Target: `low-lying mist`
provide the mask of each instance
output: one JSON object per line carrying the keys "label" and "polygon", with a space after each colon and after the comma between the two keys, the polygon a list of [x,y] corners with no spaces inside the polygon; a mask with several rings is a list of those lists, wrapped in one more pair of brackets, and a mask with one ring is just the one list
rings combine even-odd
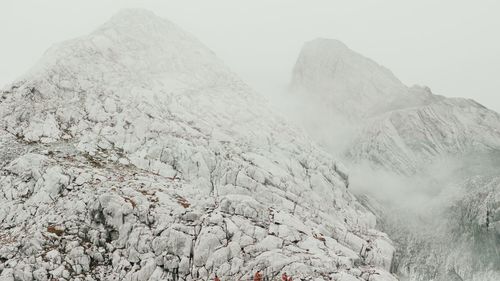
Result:
{"label": "low-lying mist", "polygon": [[[477,152],[463,153],[458,156],[436,156],[432,163],[420,168],[416,174],[404,175],[388,170],[369,162],[354,162],[349,159],[346,152],[361,130],[360,122],[335,113],[330,105],[324,105],[312,96],[288,94],[268,96],[272,104],[290,121],[305,131],[327,151],[346,165],[349,170],[350,189],[364,205],[378,216],[378,227],[392,238],[397,249],[392,270],[404,280],[454,280],[466,275],[472,280],[495,280],[500,266],[500,231],[493,229],[487,224],[490,205],[497,203],[499,192],[496,186],[500,169],[500,151]],[[472,273],[479,270],[487,275],[476,276]]]}

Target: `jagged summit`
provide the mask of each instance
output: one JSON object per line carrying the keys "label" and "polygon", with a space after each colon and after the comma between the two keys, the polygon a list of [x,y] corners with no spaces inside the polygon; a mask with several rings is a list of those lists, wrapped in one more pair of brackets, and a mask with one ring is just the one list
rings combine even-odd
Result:
{"label": "jagged summit", "polygon": [[351,51],[346,44],[341,41],[337,39],[332,39],[320,37],[317,38],[309,41],[305,43],[303,49],[306,50],[310,48],[324,48],[329,51],[346,52]]}
{"label": "jagged summit", "polygon": [[[100,80],[106,83],[139,82],[166,80],[172,83],[179,83],[183,86],[200,87],[208,84],[212,85],[230,83],[238,79],[211,51],[195,38],[171,22],[157,16],[153,12],[139,9],[128,9],[119,12],[108,21],[89,35],[57,44],[48,50],[37,64],[23,79],[44,79],[57,73],[57,76],[72,80],[76,79],[80,82]],[[75,73],[79,73],[78,77],[68,77]]]}
{"label": "jagged summit", "polygon": [[[259,103],[261,98],[256,94],[232,72],[212,52],[196,39],[168,21],[163,19],[148,11],[135,9],[121,11],[96,30],[88,35],[60,43],[50,48],[36,65],[21,79],[15,82],[6,92],[28,93],[17,98],[13,94],[6,97],[0,110],[0,114],[4,115],[7,130],[28,140],[37,140],[53,141],[64,135],[72,136],[83,129],[73,126],[76,119],[89,114],[98,121],[117,115],[117,102],[126,107],[139,101],[157,108],[165,103],[172,105],[185,99],[198,95],[204,95],[203,102],[219,105],[211,108],[210,114],[233,116],[268,115],[266,107],[250,106],[244,111],[222,106],[228,99],[236,103]],[[94,105],[111,103],[112,110],[106,109],[105,116],[95,117]],[[31,133],[25,134],[28,122],[19,122],[19,115],[25,120],[35,120],[41,127]],[[202,116],[208,107],[199,101],[194,104],[202,109],[193,112]],[[20,108],[14,113],[4,111],[9,103]],[[67,130],[68,121],[75,131],[69,134],[63,134],[62,130]],[[216,121],[231,123],[230,119],[221,118]],[[57,111],[51,110],[55,106],[59,107]]]}
{"label": "jagged summit", "polygon": [[373,61],[351,50],[344,44],[338,40],[321,38],[305,43],[300,53],[292,74],[291,91],[305,92],[314,98],[320,99],[327,103],[341,113],[355,117],[361,117],[371,114],[385,104],[397,98],[408,96],[408,90],[389,70]]}
{"label": "jagged summit", "polygon": [[[330,69],[331,70],[346,71],[343,69],[334,69],[338,63],[346,64],[342,67],[355,67],[361,69],[363,73],[367,71],[362,67],[368,67],[368,70],[376,70],[384,73],[395,82],[401,83],[390,70],[370,59],[350,49],[346,44],[339,40],[335,39],[319,38],[306,42],[303,46],[299,55],[295,69],[300,70],[304,68],[308,68],[321,67],[326,70]],[[326,75],[329,73],[323,73],[320,75]],[[317,62],[322,62],[318,66]]]}
{"label": "jagged summit", "polygon": [[141,8],[124,8],[116,13],[105,23],[101,26],[106,26],[110,25],[113,27],[120,25],[125,26],[129,28],[133,28],[138,26],[143,27],[151,27],[159,23],[170,25],[174,25],[172,22],[165,18],[159,17],[153,12],[149,10]]}
{"label": "jagged summit", "polygon": [[[433,93],[428,86],[414,85],[410,87],[403,84],[390,70],[374,61],[352,50],[342,42],[336,39],[317,38],[304,44],[293,70],[289,89],[293,92],[300,92],[313,99],[320,100],[323,105],[334,111],[352,119],[372,117],[385,112],[426,105],[441,101],[446,98]],[[455,103],[469,103],[465,99],[456,98]],[[478,103],[472,101],[482,108]]]}

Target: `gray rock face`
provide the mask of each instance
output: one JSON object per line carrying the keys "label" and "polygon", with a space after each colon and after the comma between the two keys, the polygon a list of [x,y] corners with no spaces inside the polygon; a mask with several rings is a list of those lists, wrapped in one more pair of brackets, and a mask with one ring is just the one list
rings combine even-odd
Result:
{"label": "gray rock face", "polygon": [[0,154],[0,280],[207,280],[216,274],[226,280],[246,278],[258,270],[270,277],[285,271],[297,278],[320,280],[397,280],[389,273],[394,249],[384,233],[375,230],[375,217],[347,191],[348,177],[342,167],[307,138],[270,112],[266,104],[230,71],[203,45],[171,23],[144,11],[128,10],[120,13],[90,35],[60,44],[49,50],[39,63],[24,77],[0,93]]}

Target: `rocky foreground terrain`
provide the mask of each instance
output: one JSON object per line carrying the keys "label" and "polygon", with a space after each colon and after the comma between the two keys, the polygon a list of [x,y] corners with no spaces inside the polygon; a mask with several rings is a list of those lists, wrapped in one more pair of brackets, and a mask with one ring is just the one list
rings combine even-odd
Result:
{"label": "rocky foreground terrain", "polygon": [[173,24],[146,11],[126,9],[89,35],[61,43],[49,49],[37,65],[25,75],[0,92],[0,280],[210,280],[217,274],[223,280],[246,280],[260,269],[267,278],[276,277],[286,271],[297,280],[376,281],[398,280],[390,273],[394,249],[387,235],[376,229],[376,217],[348,191],[349,179],[343,167],[308,138],[271,112],[265,102],[234,74],[207,48]]}

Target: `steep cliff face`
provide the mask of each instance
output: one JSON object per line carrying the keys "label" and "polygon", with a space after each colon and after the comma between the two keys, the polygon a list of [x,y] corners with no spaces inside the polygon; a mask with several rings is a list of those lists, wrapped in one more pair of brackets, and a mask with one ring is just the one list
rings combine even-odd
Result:
{"label": "steep cliff face", "polygon": [[217,274],[225,280],[248,279],[257,269],[270,278],[285,271],[295,277],[329,280],[396,280],[389,272],[394,248],[385,234],[375,230],[375,217],[347,191],[348,179],[342,167],[306,137],[285,123],[271,112],[261,98],[221,63],[209,49],[171,23],[145,11],[125,10],[89,35],[59,44],[48,51],[37,65],[22,78],[0,93],[0,186],[0,280],[45,280],[55,278],[63,280],[205,280]]}
{"label": "steep cliff face", "polygon": [[[435,280],[498,280],[500,263],[498,221],[498,191],[500,187],[498,180],[499,163],[492,161],[500,150],[500,115],[471,100],[434,95],[428,88],[416,86],[409,88],[404,85],[385,68],[350,50],[343,44],[335,40],[317,39],[305,44],[294,69],[289,94],[301,101],[294,111],[299,117],[295,117],[315,139],[333,152],[344,156],[353,171],[350,176],[352,188],[356,190],[363,204],[381,218],[381,226],[398,245],[393,269],[398,272],[402,280],[422,281]],[[338,139],[347,140],[338,145]]]}

